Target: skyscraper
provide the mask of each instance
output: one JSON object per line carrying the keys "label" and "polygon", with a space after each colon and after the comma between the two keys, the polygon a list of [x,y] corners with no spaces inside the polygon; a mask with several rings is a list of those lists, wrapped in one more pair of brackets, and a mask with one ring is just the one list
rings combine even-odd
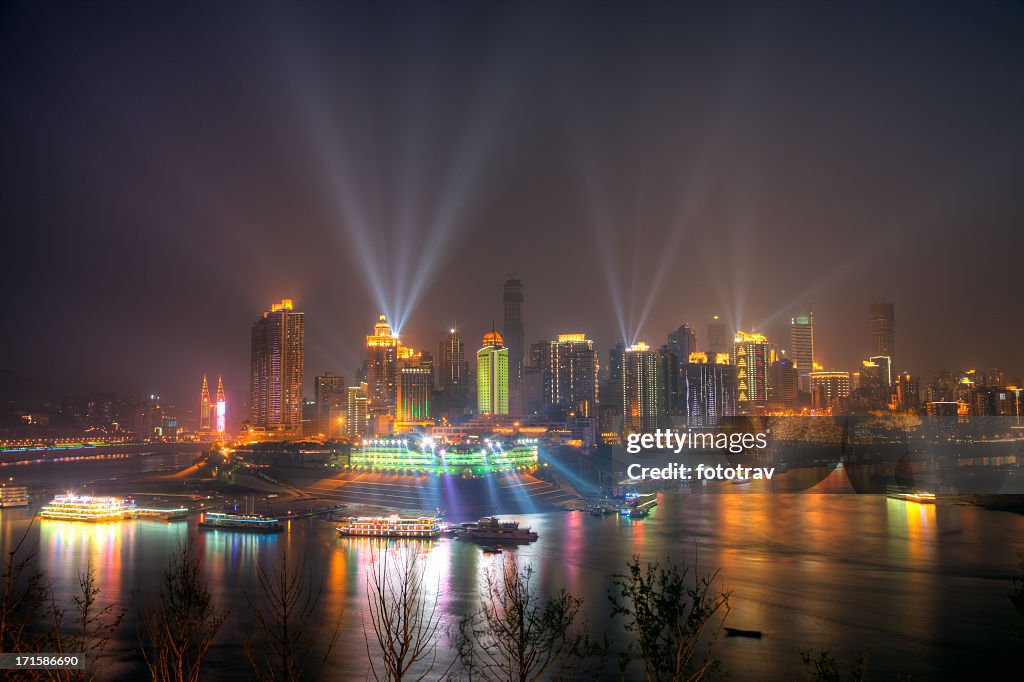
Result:
{"label": "skyscraper", "polygon": [[524,298],[522,281],[510,274],[504,285],[503,300],[503,334],[508,346],[509,398],[509,408],[513,414],[522,414],[522,392],[525,334],[522,313]]}
{"label": "skyscraper", "polygon": [[250,407],[250,429],[254,432],[285,437],[302,436],[302,397],[304,362],[304,313],[293,311],[293,301],[284,298],[280,303],[272,305],[252,327]]}
{"label": "skyscraper", "polygon": [[396,414],[396,420],[409,422],[430,419],[430,398],[433,381],[433,364],[429,354],[416,353],[402,348],[398,362],[397,379],[398,384]]}
{"label": "skyscraper", "polygon": [[741,405],[763,405],[768,399],[767,370],[769,359],[769,344],[765,336],[739,331],[735,334],[733,350],[733,363],[736,367],[738,400]]}
{"label": "skyscraper", "polygon": [[815,371],[810,374],[810,381],[812,397],[812,405],[815,410],[831,410],[833,414],[838,414],[844,410],[847,401],[851,393],[851,377],[849,372],[829,371]]}
{"label": "skyscraper", "polygon": [[664,400],[664,379],[658,351],[651,349],[644,343],[637,343],[625,349],[623,356],[622,373],[623,434],[652,432],[666,424]]}
{"label": "skyscraper", "polygon": [[226,397],[223,384],[222,376],[218,376],[218,380],[216,393],[215,412],[215,430],[218,435],[223,435],[226,431]]}
{"label": "skyscraper", "polygon": [[372,414],[394,414],[397,398],[397,366],[399,339],[393,335],[385,315],[381,314],[374,328],[374,334],[366,336],[367,362],[367,376],[369,407]]}
{"label": "skyscraper", "polygon": [[352,386],[347,389],[347,400],[345,424],[345,436],[354,443],[369,433],[369,411],[368,386],[366,382],[362,382],[357,386]]}
{"label": "skyscraper", "polygon": [[504,346],[504,341],[500,333],[493,330],[483,337],[482,347],[477,353],[478,410],[480,414],[500,415],[509,413],[509,384],[508,380],[509,356],[509,349]]}
{"label": "skyscraper", "polygon": [[327,437],[332,437],[340,433],[338,419],[344,415],[347,409],[347,395],[345,378],[326,371],[324,374],[316,377],[314,386],[315,392],[317,427],[317,433]]}
{"label": "skyscraper", "polygon": [[211,432],[211,399],[207,381],[207,377],[204,372],[202,381],[199,414],[199,423],[198,432],[201,434],[207,434]]}
{"label": "skyscraper", "polygon": [[663,404],[667,414],[674,415],[682,414],[685,408],[682,402],[681,385],[681,364],[677,355],[668,345],[663,345],[658,352],[664,392]]}
{"label": "skyscraper", "polygon": [[895,325],[894,304],[883,302],[870,304],[870,322],[872,341],[872,356],[885,356],[889,358],[891,366],[896,366],[895,343]]}
{"label": "skyscraper", "polygon": [[813,316],[810,311],[805,315],[799,315],[791,318],[790,337],[790,358],[797,371],[799,379],[799,391],[810,392],[809,374],[814,370],[814,339]]}
{"label": "skyscraper", "polygon": [[685,364],[691,353],[697,352],[696,334],[695,329],[685,322],[684,324],[668,334],[668,349],[674,353],[680,364]]}
{"label": "skyscraper", "polygon": [[688,358],[682,369],[682,385],[681,390],[685,407],[686,422],[688,427],[706,427],[719,425],[723,417],[735,415],[737,406],[735,367],[729,363],[729,355],[719,354],[710,358],[705,352],[694,352]]}
{"label": "skyscraper", "polygon": [[769,373],[768,402],[772,404],[773,408],[790,410],[795,407],[798,387],[798,374],[794,362],[787,358],[780,358],[770,364]]}
{"label": "skyscraper", "polygon": [[585,334],[560,334],[556,340],[537,343],[531,346],[531,370],[536,368],[539,372],[543,408],[550,412],[561,412],[560,416],[597,417],[599,357],[592,340],[586,338]]}
{"label": "skyscraper", "polygon": [[446,408],[462,408],[466,406],[468,369],[465,357],[464,346],[461,336],[453,327],[448,334],[439,344],[438,363],[438,387],[441,393],[441,398]]}
{"label": "skyscraper", "polygon": [[725,322],[720,319],[720,316],[714,315],[708,326],[707,346],[706,351],[710,356],[715,356],[723,353],[728,354],[733,350],[729,347],[727,328]]}

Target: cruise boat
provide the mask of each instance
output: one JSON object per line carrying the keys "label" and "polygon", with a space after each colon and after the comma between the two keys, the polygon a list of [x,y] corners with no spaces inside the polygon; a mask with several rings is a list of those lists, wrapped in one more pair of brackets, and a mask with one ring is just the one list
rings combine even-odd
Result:
{"label": "cruise boat", "polygon": [[46,519],[95,522],[118,521],[136,516],[136,505],[134,501],[125,498],[109,497],[80,496],[69,493],[55,496],[50,502],[40,508],[39,516]]}
{"label": "cruise boat", "polygon": [[488,544],[503,544],[507,543],[520,544],[532,542],[538,539],[538,534],[529,528],[520,528],[518,522],[512,521],[501,521],[496,517],[487,517],[457,533],[457,538],[470,541]]}
{"label": "cruise boat", "polygon": [[936,500],[936,496],[934,493],[915,490],[904,486],[896,486],[890,485],[887,489],[887,496],[891,498],[923,504],[934,504]]}
{"label": "cruise boat", "polygon": [[277,533],[283,531],[283,526],[278,519],[255,514],[234,514],[219,512],[208,512],[198,524],[199,528],[207,530],[221,530],[257,533]]}
{"label": "cruise boat", "polygon": [[28,488],[23,486],[12,486],[4,485],[0,487],[0,508],[21,507],[27,506],[29,499]]}
{"label": "cruise boat", "polygon": [[439,517],[401,517],[397,515],[392,515],[385,517],[349,517],[343,520],[337,527],[337,531],[340,536],[427,539],[439,537],[442,533]]}

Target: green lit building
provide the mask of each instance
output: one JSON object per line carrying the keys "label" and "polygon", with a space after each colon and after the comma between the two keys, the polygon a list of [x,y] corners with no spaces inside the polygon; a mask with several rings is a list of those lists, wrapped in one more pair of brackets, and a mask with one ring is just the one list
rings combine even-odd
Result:
{"label": "green lit building", "polygon": [[462,476],[481,476],[497,473],[530,471],[538,467],[538,447],[536,439],[518,439],[511,441],[492,439],[473,444],[436,444],[431,438],[409,437],[395,438],[367,439],[352,449],[350,464],[352,468],[380,473],[431,474],[446,474]]}

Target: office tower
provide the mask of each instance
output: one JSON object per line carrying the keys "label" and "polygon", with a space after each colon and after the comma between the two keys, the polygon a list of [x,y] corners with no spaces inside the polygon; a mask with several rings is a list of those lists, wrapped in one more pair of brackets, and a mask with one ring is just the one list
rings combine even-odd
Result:
{"label": "office tower", "polygon": [[710,358],[723,353],[728,354],[732,352],[728,340],[728,335],[726,323],[716,314],[708,325],[707,347],[706,350]]}
{"label": "office tower", "polygon": [[998,369],[991,369],[988,375],[988,384],[989,386],[998,388],[1005,387],[1007,384],[1003,371]]}
{"label": "office tower", "polygon": [[896,365],[895,344],[895,322],[894,307],[892,303],[881,302],[870,304],[870,322],[872,341],[872,356],[887,356],[890,360],[890,365]]}
{"label": "office tower", "polygon": [[226,432],[226,397],[223,385],[222,376],[218,376],[218,381],[216,393],[215,412],[215,428],[217,434],[222,435]]}
{"label": "office tower", "polygon": [[509,355],[501,334],[493,330],[483,337],[483,346],[477,353],[478,412],[482,414],[499,415],[509,413],[508,377]]}
{"label": "office tower", "polygon": [[207,375],[204,373],[202,381],[199,414],[199,423],[198,432],[201,434],[207,434],[211,432],[211,399],[207,381]]}
{"label": "office tower", "polygon": [[304,313],[293,311],[293,302],[285,298],[278,304],[273,304],[252,327],[251,360],[250,427],[253,431],[289,437],[302,435],[302,400],[304,357]]}
{"label": "office tower", "polygon": [[315,393],[317,433],[326,437],[333,437],[341,432],[339,421],[347,410],[348,395],[344,377],[325,372],[324,374],[316,377],[314,387]]}
{"label": "office tower", "polygon": [[733,363],[736,367],[738,400],[741,405],[763,405],[767,400],[767,372],[769,353],[769,345],[766,337],[760,334],[747,333],[740,331],[735,334],[733,349]]}
{"label": "office tower", "polygon": [[720,353],[709,360],[707,353],[695,352],[690,354],[682,368],[682,393],[687,426],[692,428],[697,427],[717,426],[723,417],[735,415],[737,406],[735,367],[729,363],[729,355]]}
{"label": "office tower", "polygon": [[622,368],[622,391],[623,417],[622,434],[651,432],[664,426],[666,422],[664,402],[664,378],[661,371],[661,364],[658,352],[650,348],[644,343],[637,343],[624,350]]}
{"label": "office tower", "polygon": [[550,364],[549,360],[550,342],[542,341],[530,345],[524,361],[523,394],[523,408],[525,414],[540,414],[545,411],[546,403],[546,398],[550,390]]}
{"label": "office tower", "polygon": [[504,284],[503,301],[503,333],[508,345],[509,399],[511,412],[519,415],[522,411],[522,389],[525,343],[525,334],[522,313],[524,299],[522,282],[511,274]]}
{"label": "office tower", "polygon": [[879,374],[884,385],[888,387],[893,385],[893,368],[891,362],[891,358],[887,356],[873,356],[869,358],[869,362],[873,363],[879,367]]}
{"label": "office tower", "polygon": [[775,409],[791,409],[795,408],[798,388],[798,376],[794,361],[787,358],[781,358],[771,363],[769,370],[769,378],[768,401]]}
{"label": "office tower", "polygon": [[831,409],[834,415],[845,411],[846,402],[851,394],[851,376],[849,372],[827,371],[815,371],[810,373],[810,383],[812,398],[812,407],[816,410],[822,410]]}
{"label": "office tower", "polygon": [[810,392],[809,374],[814,370],[814,338],[813,315],[809,311],[806,315],[799,315],[791,318],[790,337],[790,357],[799,375],[799,391]]}
{"label": "office tower", "polygon": [[437,366],[438,372],[438,386],[443,404],[447,408],[464,408],[467,403],[467,390],[468,368],[465,356],[464,345],[460,334],[453,327],[444,339],[440,341]]}
{"label": "office tower", "polygon": [[598,383],[599,359],[592,340],[586,338],[585,334],[561,334],[553,341],[531,344],[529,358],[531,382],[540,385],[543,409],[551,413],[557,412],[559,417],[596,417],[598,406]]}
{"label": "office tower", "polygon": [[[859,385],[857,392],[862,400],[866,401],[869,406],[875,408],[883,407],[889,402],[888,361],[887,356],[863,361],[860,373]],[[881,365],[874,360],[879,359],[886,361]]]}
{"label": "office tower", "polygon": [[399,338],[393,334],[384,314],[380,316],[374,328],[374,333],[366,337],[368,394],[371,414],[394,414],[397,398],[397,363],[399,347]]}
{"label": "office tower", "polygon": [[896,405],[902,411],[917,411],[920,407],[920,382],[917,377],[913,377],[908,373],[905,372],[898,375],[895,380]]}
{"label": "office tower", "polygon": [[397,393],[396,420],[408,422],[425,420],[430,418],[430,397],[433,380],[433,364],[429,354],[414,353],[411,349],[401,348],[399,354],[397,377],[398,388]]}
{"label": "office tower", "polygon": [[609,379],[621,381],[622,375],[624,356],[626,349],[625,344],[620,342],[615,345],[609,352]]}
{"label": "office tower", "polygon": [[684,323],[677,329],[668,333],[668,349],[674,353],[680,364],[685,364],[691,353],[697,352],[696,334],[695,329],[688,324]]}
{"label": "office tower", "polygon": [[661,374],[663,378],[663,386],[664,394],[662,400],[666,413],[670,415],[679,415],[685,410],[682,403],[680,387],[681,381],[679,356],[667,345],[663,345],[658,352]]}
{"label": "office tower", "polygon": [[357,386],[352,386],[347,389],[347,396],[346,415],[344,424],[346,437],[354,443],[368,434],[370,414],[369,409],[368,386],[367,382],[362,382]]}

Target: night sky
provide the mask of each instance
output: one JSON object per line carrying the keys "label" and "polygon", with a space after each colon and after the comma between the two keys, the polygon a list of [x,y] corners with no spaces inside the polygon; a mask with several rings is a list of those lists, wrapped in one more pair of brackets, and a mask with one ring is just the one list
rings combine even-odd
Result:
{"label": "night sky", "polygon": [[712,313],[788,345],[787,319],[813,300],[818,358],[829,368],[850,369],[869,352],[868,304],[883,297],[896,304],[898,367],[928,377],[938,369],[1001,367],[1015,377],[1024,372],[1021,256],[1024,243],[1024,8],[1018,3],[909,4],[873,3],[581,3],[211,3],[157,7],[147,3],[24,2],[0,9],[2,287],[4,303],[0,366],[66,390],[157,391],[182,405],[195,400],[201,373],[222,374],[236,406],[248,379],[250,325],[272,302],[289,296],[306,315],[306,379],[328,369],[350,378],[363,356],[362,341],[381,310],[399,321],[405,343],[434,352],[444,331],[456,320],[472,352],[493,318],[501,325],[501,285],[511,271],[524,280],[527,341],[585,330],[602,351],[626,336],[658,345],[684,320],[697,325],[699,345]]}

